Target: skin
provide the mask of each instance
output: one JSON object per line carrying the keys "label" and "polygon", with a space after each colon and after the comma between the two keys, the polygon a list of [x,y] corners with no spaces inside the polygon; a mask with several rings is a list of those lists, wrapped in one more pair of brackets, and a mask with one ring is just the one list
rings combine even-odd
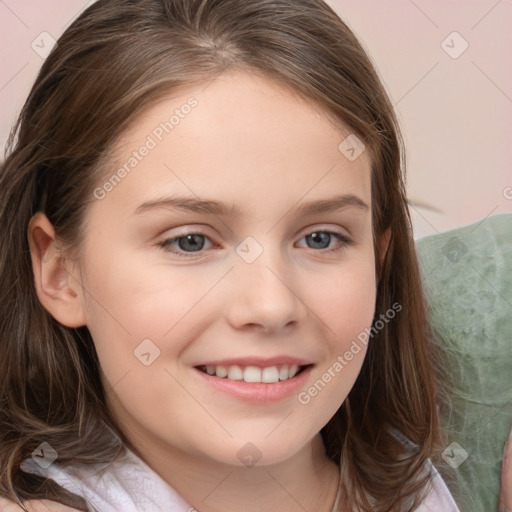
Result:
{"label": "skin", "polygon": [[499,512],[512,512],[512,430],[511,428],[504,450],[504,454],[502,463],[501,486],[499,505]]}
{"label": "skin", "polygon": [[[76,511],[76,509],[70,508],[58,503],[47,500],[32,500],[24,502],[25,508],[30,512],[71,512]],[[0,496],[0,512],[18,512],[22,510],[20,506],[5,499]]]}
{"label": "skin", "polygon": [[[371,217],[370,157],[367,150],[351,162],[337,147],[351,131],[330,121],[322,110],[262,76],[238,72],[219,76],[213,83],[188,88],[182,96],[172,95],[145,111],[123,135],[115,151],[120,167],[154,130],[192,95],[199,103],[111,192],[88,208],[85,241],[76,258],[53,257],[59,244],[49,220],[39,212],[31,221],[28,233],[37,290],[41,303],[61,323],[71,327],[88,326],[99,356],[109,406],[133,450],[192,506],[203,512],[277,510],[288,512],[308,510],[331,511],[339,478],[338,467],[327,459],[319,432],[340,406],[355,382],[366,352],[366,346],[306,405],[299,403],[296,394],[275,404],[249,404],[210,388],[192,368],[206,360],[250,355],[264,357],[286,354],[307,359],[315,364],[303,390],[309,389],[350,347],[353,340],[372,323],[376,296],[376,279]],[[141,203],[173,194],[212,199],[238,205],[243,214],[231,218],[163,208],[133,214]],[[339,211],[305,216],[295,212],[296,203],[329,198],[342,194],[354,194],[369,208],[347,206]],[[164,250],[158,243],[183,232],[204,234],[200,253],[174,242],[171,248],[185,256]],[[148,367],[142,364],[133,352],[148,337],[161,353]],[[235,250],[250,235],[264,250],[250,265]],[[246,467],[236,454],[250,441],[262,456],[254,467]],[[316,242],[306,235],[316,232],[336,232],[354,241],[348,246],[332,235]]]}

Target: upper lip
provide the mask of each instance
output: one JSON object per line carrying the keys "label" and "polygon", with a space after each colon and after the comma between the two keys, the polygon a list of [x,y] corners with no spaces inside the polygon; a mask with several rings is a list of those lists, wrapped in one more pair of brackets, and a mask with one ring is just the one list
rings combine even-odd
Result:
{"label": "upper lip", "polygon": [[244,357],[240,357],[218,360],[211,360],[203,362],[194,366],[231,366],[235,365],[242,366],[254,366],[262,368],[283,365],[294,365],[303,366],[311,364],[311,361],[291,356],[284,355],[280,356],[276,356],[268,358],[264,358],[252,356]]}

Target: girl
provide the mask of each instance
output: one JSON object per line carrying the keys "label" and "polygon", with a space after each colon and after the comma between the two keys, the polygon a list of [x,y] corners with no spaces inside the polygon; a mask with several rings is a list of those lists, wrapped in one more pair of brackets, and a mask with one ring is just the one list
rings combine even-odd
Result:
{"label": "girl", "polygon": [[458,511],[434,465],[442,445],[437,407],[436,358],[431,345],[405,193],[402,141],[391,104],[366,53],[349,29],[322,0],[98,0],[67,29],[44,64],[10,138],[0,177],[1,202],[0,311],[0,495],[22,506],[25,500],[53,500],[79,511],[159,511]]}

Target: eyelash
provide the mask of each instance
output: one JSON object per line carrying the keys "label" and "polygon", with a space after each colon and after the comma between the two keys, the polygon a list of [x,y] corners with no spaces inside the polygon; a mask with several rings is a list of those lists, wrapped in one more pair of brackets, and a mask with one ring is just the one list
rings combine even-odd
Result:
{"label": "eyelash", "polygon": [[[189,252],[188,253],[181,250],[173,250],[168,248],[175,242],[190,235],[199,235],[209,239],[209,237],[203,233],[200,232],[178,233],[175,237],[169,238],[157,243],[157,246],[164,250],[164,252],[178,255],[179,257],[190,258],[196,257],[201,254],[204,250]],[[349,246],[354,245],[355,241],[342,234],[337,232],[325,230],[315,230],[303,236],[301,239],[316,233],[324,233],[335,236],[341,244],[338,247],[329,249],[318,249],[320,250],[311,249],[317,252],[335,253],[344,249]]]}

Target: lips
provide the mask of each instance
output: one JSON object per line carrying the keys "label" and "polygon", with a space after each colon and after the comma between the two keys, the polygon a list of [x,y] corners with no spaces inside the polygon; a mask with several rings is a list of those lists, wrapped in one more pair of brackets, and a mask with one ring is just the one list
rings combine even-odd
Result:
{"label": "lips", "polygon": [[[267,359],[264,363],[259,359],[260,366],[256,366],[252,358],[251,364],[247,364],[247,359],[243,360],[238,359],[238,364],[228,364],[232,361],[222,361],[223,365],[215,361],[193,367],[194,373],[199,380],[215,391],[215,399],[219,391],[223,395],[228,395],[239,401],[260,405],[278,402],[286,399],[290,399],[304,387],[310,378],[314,364],[274,364],[270,367]],[[285,377],[285,372],[288,372],[288,377],[283,380],[276,378],[281,376]],[[293,359],[293,363],[304,360]],[[217,372],[221,375],[227,374],[223,377],[218,376]],[[284,361],[281,357],[278,361]]]}
{"label": "lips", "polygon": [[253,383],[274,384],[291,379],[300,374],[304,369],[313,364],[309,361],[304,359],[284,355],[269,358],[249,357],[207,361],[194,367],[207,375],[231,381],[241,381],[247,383]]}

